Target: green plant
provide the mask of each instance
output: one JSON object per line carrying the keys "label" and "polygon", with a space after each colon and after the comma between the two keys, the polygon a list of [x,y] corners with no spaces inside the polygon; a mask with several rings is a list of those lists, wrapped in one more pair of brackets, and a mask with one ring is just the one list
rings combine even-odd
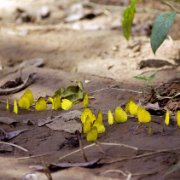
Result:
{"label": "green plant", "polygon": [[[151,35],[150,39],[151,45],[152,50],[154,53],[155,54],[157,50],[161,45],[166,38],[170,29],[173,24],[177,13],[180,13],[175,7],[175,5],[170,1],[166,1],[164,0],[163,3],[171,7],[173,10],[172,12],[168,12],[162,13],[154,19],[153,26]],[[122,22],[122,26],[123,34],[128,41],[131,35],[131,28],[136,10],[136,5],[138,1],[136,0],[131,0],[130,5],[124,10],[123,15]],[[180,3],[180,0],[176,0],[175,4],[176,3]]]}

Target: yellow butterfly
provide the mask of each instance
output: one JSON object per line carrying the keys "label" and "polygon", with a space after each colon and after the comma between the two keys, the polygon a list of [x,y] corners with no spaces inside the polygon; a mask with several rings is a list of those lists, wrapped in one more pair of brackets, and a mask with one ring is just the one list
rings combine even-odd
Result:
{"label": "yellow butterfly", "polygon": [[53,101],[54,101],[52,97],[48,97],[49,102],[52,104],[52,108],[54,111],[54,106]]}
{"label": "yellow butterfly", "polygon": [[110,109],[108,112],[108,124],[111,125],[114,123],[114,118],[112,113]]}
{"label": "yellow butterfly", "polygon": [[47,109],[47,104],[43,97],[40,97],[37,101],[35,105],[35,109],[38,111],[42,111]]}
{"label": "yellow butterfly", "polygon": [[99,111],[97,117],[96,121],[100,123],[102,123],[103,119],[103,115],[101,111]]}
{"label": "yellow butterfly", "polygon": [[24,95],[19,99],[18,103],[19,107],[23,109],[27,109],[27,111],[30,107],[30,101],[27,96],[24,96]]}
{"label": "yellow butterfly", "polygon": [[179,128],[180,126],[180,111],[179,109],[176,113],[177,124]]}
{"label": "yellow butterfly", "polygon": [[68,110],[72,108],[73,104],[70,100],[66,99],[62,99],[61,106],[62,109],[64,110]]}
{"label": "yellow butterfly", "polygon": [[84,124],[86,120],[87,116],[89,116],[89,118],[90,118],[92,123],[95,121],[96,117],[95,116],[89,108],[85,108],[82,113],[81,116],[81,122]]}
{"label": "yellow butterfly", "polygon": [[9,107],[9,100],[7,98],[6,103],[6,110],[8,110],[8,112],[10,108]]}
{"label": "yellow butterfly", "polygon": [[90,118],[88,115],[87,117],[84,124],[83,125],[83,133],[85,133],[85,134],[89,132],[90,131],[92,127],[92,123]]}
{"label": "yellow butterfly", "polygon": [[16,114],[18,114],[18,107],[16,99],[15,98],[14,103],[13,112]]}
{"label": "yellow butterfly", "polygon": [[127,104],[126,103],[125,111],[130,114],[130,115],[135,116],[137,115],[138,107],[138,106],[131,98]]}
{"label": "yellow butterfly", "polygon": [[104,133],[106,129],[103,123],[96,120],[93,125],[93,127],[96,127],[97,128],[97,132],[100,133]]}
{"label": "yellow butterfly", "polygon": [[30,105],[31,106],[34,102],[34,97],[32,91],[29,89],[27,89],[24,93],[23,97],[24,96],[27,97],[29,99]]}
{"label": "yellow butterfly", "polygon": [[57,95],[53,98],[52,109],[57,110],[61,108],[61,104],[60,95]]}
{"label": "yellow butterfly", "polygon": [[127,115],[125,111],[120,107],[118,107],[120,106],[116,107],[114,114],[114,118],[117,123],[123,123],[127,121]]}
{"label": "yellow butterfly", "polygon": [[86,138],[88,142],[93,142],[97,140],[98,135],[97,128],[95,127],[93,127],[87,134]]}
{"label": "yellow butterfly", "polygon": [[168,126],[170,122],[170,111],[168,110],[166,110],[165,119],[165,125]]}
{"label": "yellow butterfly", "polygon": [[151,121],[151,115],[148,111],[143,108],[144,107],[139,106],[138,108],[137,115],[138,121],[141,123],[147,123]]}
{"label": "yellow butterfly", "polygon": [[88,107],[89,103],[89,97],[87,93],[86,93],[83,100],[83,104],[84,108]]}

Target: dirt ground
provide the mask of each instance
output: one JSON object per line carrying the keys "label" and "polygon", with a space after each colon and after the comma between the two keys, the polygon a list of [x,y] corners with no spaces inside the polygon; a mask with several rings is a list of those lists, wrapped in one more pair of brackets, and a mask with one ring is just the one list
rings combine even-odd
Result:
{"label": "dirt ground", "polygon": [[[130,117],[127,123],[108,126],[107,121],[107,113],[109,109],[113,110],[119,105],[123,106],[131,97],[137,102],[151,101],[142,93],[148,88],[143,81],[138,80],[133,77],[141,74],[146,75],[157,73],[152,83],[153,87],[165,87],[164,92],[176,92],[177,95],[180,91],[180,47],[179,14],[178,16],[169,36],[154,56],[150,47],[149,35],[154,17],[161,12],[170,8],[160,2],[148,1],[139,4],[132,31],[134,37],[128,42],[123,38],[121,30],[121,12],[128,1],[122,0],[117,5],[115,1],[87,1],[63,0],[59,1],[53,0],[30,0],[26,1],[8,0],[0,6],[0,69],[0,87],[6,82],[20,76],[25,79],[32,73],[36,73],[36,81],[29,86],[37,100],[40,96],[46,97],[51,96],[60,87],[66,87],[79,81],[83,83],[85,89],[91,95],[90,106],[94,112],[102,111],[104,122],[107,127],[106,132],[101,135],[98,140],[102,144],[89,147],[84,136],[82,141],[88,161],[99,160],[88,168],[79,167],[63,168],[51,172],[52,179],[75,180],[87,179],[98,180],[132,179],[137,180],[146,179],[150,180],[159,179],[175,180],[180,178],[180,169],[166,174],[172,167],[180,161],[180,131],[172,118],[172,124],[168,127],[164,125],[164,114],[152,116],[153,121],[146,125],[139,125],[135,118]],[[85,161],[79,148],[79,143],[76,135],[60,128],[63,115],[67,113],[73,113],[82,111],[82,103],[75,105],[71,110],[54,112],[50,110],[37,112],[33,109],[26,111],[21,110],[18,115],[5,109],[5,102],[7,98],[13,105],[13,99],[18,99],[24,91],[7,95],[1,95],[0,106],[0,120],[8,118],[15,121],[9,124],[5,123],[0,123],[0,130],[8,132],[25,129],[21,134],[7,141],[27,149],[27,152],[11,146],[0,145],[0,179],[5,180],[20,179],[27,180],[34,179],[47,180],[48,169],[43,172],[35,171],[30,167],[41,164],[46,168],[49,164],[58,163],[81,163]],[[172,108],[173,113],[180,108],[179,96],[167,106]],[[53,122],[39,124],[46,121],[60,116],[58,125],[50,126]],[[77,117],[68,121],[75,120],[77,124],[81,120]],[[170,97],[171,93],[165,94]],[[165,86],[167,82],[171,83]]]}

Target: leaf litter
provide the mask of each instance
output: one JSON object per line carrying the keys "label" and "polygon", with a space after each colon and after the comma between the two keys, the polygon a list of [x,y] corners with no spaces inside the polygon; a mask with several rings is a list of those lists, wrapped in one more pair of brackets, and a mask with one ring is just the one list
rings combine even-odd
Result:
{"label": "leaf litter", "polygon": [[73,110],[73,111],[68,112],[56,117],[50,120],[51,122],[46,124],[46,126],[53,130],[63,131],[71,133],[73,133],[78,130],[79,131],[81,132],[82,128],[80,121],[80,119],[81,111],[77,110]]}

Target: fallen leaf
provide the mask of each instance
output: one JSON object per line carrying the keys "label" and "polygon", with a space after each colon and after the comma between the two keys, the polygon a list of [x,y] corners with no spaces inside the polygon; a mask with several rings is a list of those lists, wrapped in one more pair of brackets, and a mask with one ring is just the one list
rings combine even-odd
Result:
{"label": "fallen leaf", "polygon": [[53,118],[51,117],[49,117],[45,119],[39,119],[37,124],[38,124],[39,127],[49,123],[53,121]]}
{"label": "fallen leaf", "polygon": [[7,141],[14,138],[25,131],[27,131],[27,129],[18,130],[9,132],[4,131],[6,130],[0,129],[0,140],[3,141]]}
{"label": "fallen leaf", "polygon": [[53,121],[45,125],[48,127],[53,130],[65,131],[66,132],[73,133],[77,130],[81,132],[82,130],[81,121],[80,123],[80,118],[81,112],[77,110],[72,110],[74,111],[70,111],[66,113],[61,114],[61,115],[56,117],[51,120]]}
{"label": "fallen leaf", "polygon": [[6,117],[0,117],[0,123],[6,124],[10,125],[10,124],[18,122],[17,120],[12,118]]}
{"label": "fallen leaf", "polygon": [[66,88],[61,88],[56,91],[54,95],[58,95],[56,94],[60,95],[61,98],[64,98],[69,100],[73,102],[77,102],[83,100],[83,91],[81,85],[81,83],[77,83],[79,84],[75,86],[69,86]]}

